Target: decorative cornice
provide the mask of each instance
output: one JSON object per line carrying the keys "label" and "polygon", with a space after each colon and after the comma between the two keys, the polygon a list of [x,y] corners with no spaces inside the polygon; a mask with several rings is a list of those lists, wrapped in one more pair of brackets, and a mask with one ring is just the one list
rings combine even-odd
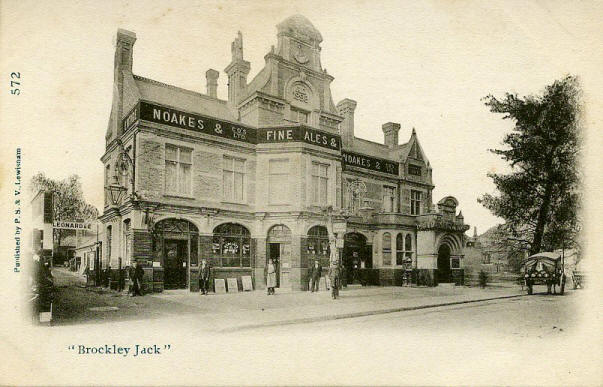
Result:
{"label": "decorative cornice", "polygon": [[435,219],[431,219],[424,221],[420,221],[417,226],[418,231],[431,231],[458,232],[466,232],[470,227],[469,225],[441,219],[440,217]]}

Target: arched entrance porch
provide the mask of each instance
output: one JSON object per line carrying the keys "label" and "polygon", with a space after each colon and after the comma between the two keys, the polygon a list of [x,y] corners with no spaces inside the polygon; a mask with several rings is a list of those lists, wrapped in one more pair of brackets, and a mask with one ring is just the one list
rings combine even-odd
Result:
{"label": "arched entrance porch", "polygon": [[186,220],[178,219],[165,219],[158,222],[154,228],[154,252],[159,259],[160,265],[163,269],[163,283],[164,289],[170,289],[187,288],[189,280],[189,269],[191,265],[196,265],[198,260],[198,229],[194,224]]}
{"label": "arched entrance porch", "polygon": [[290,288],[291,254],[291,231],[286,225],[280,224],[270,228],[267,235],[266,260],[266,268],[269,259],[272,259],[276,266],[277,288]]}
{"label": "arched entrance porch", "polygon": [[437,283],[447,283],[452,282],[452,278],[450,262],[451,248],[446,244],[441,244],[438,250],[437,267]]}
{"label": "arched entrance porch", "polygon": [[372,254],[370,246],[367,244],[367,240],[365,236],[359,233],[352,232],[345,234],[344,238],[343,259],[342,258],[345,276],[345,280],[347,284],[359,283],[363,282],[360,273],[360,269],[368,269],[372,268]]}

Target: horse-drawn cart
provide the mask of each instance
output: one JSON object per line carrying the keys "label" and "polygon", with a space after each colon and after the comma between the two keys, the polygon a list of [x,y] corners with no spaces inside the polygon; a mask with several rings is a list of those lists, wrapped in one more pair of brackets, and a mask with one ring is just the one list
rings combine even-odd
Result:
{"label": "horse-drawn cart", "polygon": [[557,293],[555,287],[559,286],[560,290],[560,294],[564,294],[566,278],[564,273],[563,260],[561,254],[550,252],[543,252],[528,257],[524,263],[524,279],[528,294],[533,294],[533,285],[547,285],[547,294],[550,294],[552,288],[553,293]]}

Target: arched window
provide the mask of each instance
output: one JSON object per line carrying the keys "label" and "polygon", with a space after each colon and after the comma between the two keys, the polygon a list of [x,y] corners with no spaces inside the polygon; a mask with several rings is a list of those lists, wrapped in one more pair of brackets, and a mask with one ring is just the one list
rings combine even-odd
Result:
{"label": "arched window", "polygon": [[250,256],[251,256],[250,249],[250,233],[244,226],[233,223],[226,223],[218,226],[213,230],[213,241],[212,248],[214,265],[220,267],[251,267]]}
{"label": "arched window", "polygon": [[385,266],[391,266],[392,261],[391,256],[391,235],[387,232],[383,234],[382,241],[382,265]]}
{"label": "arched window", "polygon": [[404,238],[402,233],[398,233],[396,239],[396,265],[400,266],[404,264]]}
{"label": "arched window", "polygon": [[307,250],[310,261],[318,258],[322,266],[329,266],[330,253],[328,233],[326,227],[322,226],[315,226],[310,228],[308,232],[308,243]]}
{"label": "arched window", "polygon": [[112,226],[107,226],[106,237],[106,254],[107,264],[109,265],[111,261],[111,257],[112,239]]}
{"label": "arched window", "polygon": [[407,269],[412,269],[413,254],[412,235],[410,234],[406,234],[405,239],[405,257],[404,264]]}
{"label": "arched window", "polygon": [[131,223],[130,219],[123,220],[123,231],[124,251],[123,250],[124,258],[124,263],[127,267],[131,261],[131,241],[132,243],[131,226],[130,228]]}

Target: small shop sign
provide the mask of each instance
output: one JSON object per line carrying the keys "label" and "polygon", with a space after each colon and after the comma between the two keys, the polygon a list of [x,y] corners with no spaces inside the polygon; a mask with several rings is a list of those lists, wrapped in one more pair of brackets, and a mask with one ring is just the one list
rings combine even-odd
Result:
{"label": "small shop sign", "polygon": [[53,222],[53,228],[58,229],[63,229],[84,230],[91,230],[91,223],[78,222],[72,221],[57,221]]}

